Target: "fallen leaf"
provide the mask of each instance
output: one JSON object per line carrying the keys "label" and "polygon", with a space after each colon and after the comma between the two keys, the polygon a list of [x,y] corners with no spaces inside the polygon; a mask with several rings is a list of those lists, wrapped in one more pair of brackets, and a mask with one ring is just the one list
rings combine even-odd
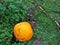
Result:
{"label": "fallen leaf", "polygon": [[35,21],[31,21],[31,26],[34,28],[36,28],[36,22]]}
{"label": "fallen leaf", "polygon": [[60,40],[58,44],[59,45],[60,45]]}
{"label": "fallen leaf", "polygon": [[8,38],[9,37],[5,37],[4,40],[7,40]]}
{"label": "fallen leaf", "polygon": [[38,40],[34,40],[34,44],[37,45],[42,45],[41,40],[37,39]]}

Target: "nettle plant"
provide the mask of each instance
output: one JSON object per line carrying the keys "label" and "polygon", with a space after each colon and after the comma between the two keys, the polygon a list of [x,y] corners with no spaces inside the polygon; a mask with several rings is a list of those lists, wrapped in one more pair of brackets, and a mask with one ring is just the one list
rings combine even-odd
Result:
{"label": "nettle plant", "polygon": [[28,9],[26,5],[23,4],[19,1],[14,1],[10,2],[6,1],[7,2],[3,1],[5,2],[0,3],[0,21],[1,19],[0,23],[4,23],[12,25],[15,25],[13,24],[21,21],[25,21],[26,20],[25,15],[25,14],[27,10]]}

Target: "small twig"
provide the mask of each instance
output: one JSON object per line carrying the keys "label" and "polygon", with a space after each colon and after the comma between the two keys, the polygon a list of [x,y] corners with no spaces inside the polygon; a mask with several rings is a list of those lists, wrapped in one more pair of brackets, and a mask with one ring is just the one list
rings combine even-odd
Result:
{"label": "small twig", "polygon": [[53,16],[52,15],[52,14],[47,13],[45,10],[45,8],[44,10],[42,6],[38,6],[41,11],[42,9],[42,12],[48,16],[53,20],[55,20]]}
{"label": "small twig", "polygon": [[48,16],[55,22],[58,27],[60,27],[59,23],[56,21],[52,15],[52,14],[47,13],[40,5],[39,8],[39,9],[43,11],[42,12],[46,14]]}
{"label": "small twig", "polygon": [[56,23],[59,28],[60,26],[60,25],[56,20],[55,23]]}
{"label": "small twig", "polygon": [[53,14],[49,14],[49,13],[45,11],[44,7],[43,7],[39,4],[38,4],[37,0],[34,0],[36,4],[37,4],[39,9],[45,14],[49,17],[55,22],[58,27],[60,27],[59,21],[58,23],[53,16],[51,15]]}

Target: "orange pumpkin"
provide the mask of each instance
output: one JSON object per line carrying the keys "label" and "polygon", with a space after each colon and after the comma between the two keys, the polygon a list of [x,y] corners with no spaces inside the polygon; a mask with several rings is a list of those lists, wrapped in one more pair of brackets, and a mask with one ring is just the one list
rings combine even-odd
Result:
{"label": "orange pumpkin", "polygon": [[14,27],[14,36],[15,36],[17,40],[22,41],[27,41],[31,39],[33,35],[33,33],[31,25],[27,22],[23,22],[16,24]]}

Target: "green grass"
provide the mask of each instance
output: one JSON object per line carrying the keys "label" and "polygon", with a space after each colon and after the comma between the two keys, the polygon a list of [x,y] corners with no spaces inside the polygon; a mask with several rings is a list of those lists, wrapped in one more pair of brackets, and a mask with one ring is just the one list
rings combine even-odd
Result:
{"label": "green grass", "polygon": [[[33,43],[34,40],[38,40],[38,39],[41,39],[41,41],[43,45],[48,45],[49,42],[51,45],[58,45],[58,43],[60,39],[60,33],[58,31],[57,27],[54,21],[51,20],[48,16],[45,15],[44,13],[41,12],[41,10],[38,9],[35,10],[34,18],[36,20],[37,28],[33,29],[34,32],[33,38],[27,42],[19,42],[19,43],[17,43],[16,42],[13,45],[36,45]],[[59,0],[54,1],[56,2],[56,4],[52,0],[36,0],[38,2],[38,4],[42,5],[48,13],[51,13],[54,17],[56,21],[58,18],[60,18],[60,14],[57,14],[51,11],[60,11],[60,9],[59,9],[60,7],[59,6],[57,6],[60,2]],[[0,27],[1,29],[0,29],[0,43],[1,45],[10,45],[10,42],[12,37],[13,28],[12,25],[11,26],[10,25],[7,25],[8,23],[4,24],[7,25],[8,28],[4,28],[2,27],[3,24],[0,25]],[[26,5],[29,9],[30,7],[34,7],[36,4],[32,4],[32,2],[34,2],[34,0],[24,0],[21,2]],[[4,38],[6,36],[8,37],[8,40],[6,40],[4,41]],[[2,21],[3,19],[1,19]],[[25,20],[23,20],[24,22]],[[2,28],[3,28],[3,29]],[[7,35],[8,34],[8,35]]]}

